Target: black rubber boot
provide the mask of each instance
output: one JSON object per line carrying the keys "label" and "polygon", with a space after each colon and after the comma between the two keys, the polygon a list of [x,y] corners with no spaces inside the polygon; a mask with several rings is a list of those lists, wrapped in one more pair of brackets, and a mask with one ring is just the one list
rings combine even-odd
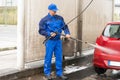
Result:
{"label": "black rubber boot", "polygon": [[68,77],[67,77],[63,75],[64,76],[57,76],[61,79],[64,80],[68,80]]}

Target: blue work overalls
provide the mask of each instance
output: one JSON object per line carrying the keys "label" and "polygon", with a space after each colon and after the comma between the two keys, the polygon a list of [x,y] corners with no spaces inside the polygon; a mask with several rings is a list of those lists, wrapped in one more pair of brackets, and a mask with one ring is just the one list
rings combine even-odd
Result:
{"label": "blue work overalls", "polygon": [[[57,76],[61,76],[63,75],[62,64],[62,41],[60,39],[60,34],[57,34],[57,35],[49,40],[45,43],[46,51],[44,65],[44,73],[47,77],[48,76],[51,74],[51,62],[53,53],[54,53],[55,59],[56,63],[55,61],[56,67],[56,74]],[[48,15],[46,16],[42,19],[41,20],[39,23],[39,34],[40,34],[46,37],[50,36],[51,31],[52,32],[56,32],[56,31],[60,33],[63,31],[61,30],[63,30],[65,34],[70,34],[67,24],[66,26],[65,23],[62,17],[58,15],[51,16],[48,12]]]}

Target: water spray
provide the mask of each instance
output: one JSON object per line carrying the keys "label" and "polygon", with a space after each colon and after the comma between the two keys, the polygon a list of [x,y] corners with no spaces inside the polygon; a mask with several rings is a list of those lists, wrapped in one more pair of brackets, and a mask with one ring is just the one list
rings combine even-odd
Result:
{"label": "water spray", "polygon": [[[81,39],[77,39],[75,38],[71,37],[69,38],[78,42],[84,43],[89,45],[102,51],[105,53],[110,54],[115,54],[120,53],[119,51],[108,48],[100,46],[100,45],[93,44],[89,42],[80,40]],[[66,35],[62,34],[60,35],[64,36]]]}

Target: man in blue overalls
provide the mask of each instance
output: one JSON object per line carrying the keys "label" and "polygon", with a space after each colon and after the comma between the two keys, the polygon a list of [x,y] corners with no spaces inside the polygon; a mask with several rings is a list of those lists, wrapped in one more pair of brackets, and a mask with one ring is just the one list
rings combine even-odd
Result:
{"label": "man in blue overalls", "polygon": [[56,5],[54,4],[50,4],[48,7],[49,12],[48,15],[41,19],[39,23],[39,34],[40,34],[46,37],[46,38],[50,36],[53,37],[47,41],[46,42],[45,44],[46,50],[44,65],[44,73],[47,79],[49,80],[53,80],[50,74],[51,74],[51,62],[53,53],[54,53],[55,59],[56,63],[55,61],[56,67],[56,73],[57,77],[61,78],[63,80],[67,80],[68,78],[63,75],[62,64],[62,40],[61,42],[60,37],[62,35],[54,33],[57,32],[61,33],[62,31],[63,30],[66,35],[66,38],[70,38],[70,33],[68,27],[65,23],[63,17],[60,16],[56,14],[56,13],[58,9]]}

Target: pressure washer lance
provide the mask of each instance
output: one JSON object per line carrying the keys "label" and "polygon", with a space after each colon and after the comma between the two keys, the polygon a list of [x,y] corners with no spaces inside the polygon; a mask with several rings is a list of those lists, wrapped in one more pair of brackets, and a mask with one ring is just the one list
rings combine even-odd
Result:
{"label": "pressure washer lance", "polygon": [[[90,43],[86,41],[82,41],[82,40],[71,37],[70,38],[70,39],[83,43],[87,44],[92,46],[91,43]],[[63,36],[67,36],[65,34],[57,33],[60,34]]]}
{"label": "pressure washer lance", "polygon": [[[75,40],[75,41],[87,44],[93,47],[97,47],[95,45],[86,41],[82,41],[82,40],[71,37],[70,38],[70,39]],[[61,34],[63,36],[67,36],[65,34]]]}

